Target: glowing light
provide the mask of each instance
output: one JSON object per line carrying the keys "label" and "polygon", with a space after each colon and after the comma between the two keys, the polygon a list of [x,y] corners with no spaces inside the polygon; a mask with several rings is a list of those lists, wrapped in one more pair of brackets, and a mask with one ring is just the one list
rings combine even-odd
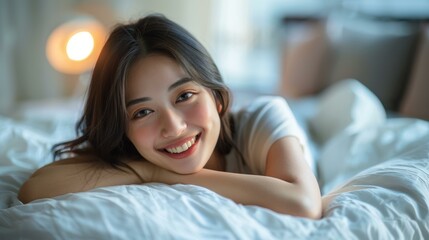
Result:
{"label": "glowing light", "polygon": [[94,48],[94,39],[92,35],[88,32],[78,32],[71,37],[67,43],[66,48],[67,56],[72,60],[77,61],[81,61],[87,58],[92,52]]}
{"label": "glowing light", "polygon": [[49,62],[54,69],[62,73],[71,74],[80,74],[93,68],[103,46],[106,38],[106,31],[105,27],[93,18],[85,16],[78,16],[62,24],[55,28],[49,36],[46,45],[46,55]]}

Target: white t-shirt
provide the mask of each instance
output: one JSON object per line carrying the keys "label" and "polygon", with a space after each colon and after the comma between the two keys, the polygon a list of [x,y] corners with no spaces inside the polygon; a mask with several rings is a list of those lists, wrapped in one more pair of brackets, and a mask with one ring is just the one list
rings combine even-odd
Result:
{"label": "white t-shirt", "polygon": [[263,175],[265,171],[266,161],[269,149],[274,142],[286,136],[292,136],[297,138],[301,144],[304,152],[305,158],[311,168],[314,170],[313,162],[307,142],[305,134],[298,124],[293,114],[284,98],[272,96],[259,97],[246,107],[233,114],[235,130],[234,141],[244,157],[244,163],[240,158],[235,148],[226,156],[226,171],[231,172],[253,174]]}

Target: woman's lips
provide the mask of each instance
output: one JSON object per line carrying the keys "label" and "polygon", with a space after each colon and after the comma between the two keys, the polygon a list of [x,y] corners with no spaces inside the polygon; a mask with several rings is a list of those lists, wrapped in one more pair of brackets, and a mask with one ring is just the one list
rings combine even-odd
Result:
{"label": "woman's lips", "polygon": [[166,151],[170,153],[179,153],[183,152],[187,150],[194,145],[196,140],[196,136],[192,137],[192,138],[181,145],[177,146],[178,147],[165,148]]}
{"label": "woman's lips", "polygon": [[176,147],[170,147],[162,149],[162,152],[172,158],[179,159],[185,158],[193,154],[197,148],[201,134],[201,133],[187,140],[185,140],[185,142],[180,144],[176,144]]}

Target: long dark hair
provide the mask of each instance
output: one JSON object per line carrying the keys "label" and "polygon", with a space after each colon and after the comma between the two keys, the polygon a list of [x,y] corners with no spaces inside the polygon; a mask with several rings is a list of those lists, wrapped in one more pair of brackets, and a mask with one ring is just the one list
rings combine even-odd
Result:
{"label": "long dark hair", "polygon": [[132,23],[119,25],[112,31],[105,44],[96,63],[87,95],[86,103],[83,114],[76,126],[77,138],[73,140],[57,144],[53,148],[55,160],[66,154],[90,154],[115,167],[123,166],[123,157],[141,156],[126,135],[126,127],[127,117],[125,101],[125,85],[128,73],[132,65],[139,59],[153,53],[163,54],[173,59],[198,83],[211,90],[218,104],[222,106],[220,114],[221,124],[220,135],[215,149],[222,154],[227,154],[234,145],[232,138],[229,110],[230,106],[230,91],[224,83],[217,67],[207,51],[188,31],[172,21],[161,15],[150,15]]}

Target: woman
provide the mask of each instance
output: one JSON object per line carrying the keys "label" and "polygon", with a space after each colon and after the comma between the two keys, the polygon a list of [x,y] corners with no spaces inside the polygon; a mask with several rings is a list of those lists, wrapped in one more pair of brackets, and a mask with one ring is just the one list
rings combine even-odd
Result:
{"label": "woman", "polygon": [[261,206],[282,213],[317,219],[321,216],[321,197],[317,182],[308,163],[307,149],[302,139],[301,132],[284,99],[272,97],[258,99],[246,109],[234,114],[229,112],[230,94],[215,64],[203,46],[183,28],[162,16],[150,15],[134,23],[117,26],[109,37],[95,66],[83,115],[77,125],[79,138],[55,146],[54,158],[68,157],[38,169],[20,189],[19,198],[24,203],[37,199],[84,191],[99,187],[130,184],[140,184],[149,182],[193,184],[208,188],[241,204]]}

